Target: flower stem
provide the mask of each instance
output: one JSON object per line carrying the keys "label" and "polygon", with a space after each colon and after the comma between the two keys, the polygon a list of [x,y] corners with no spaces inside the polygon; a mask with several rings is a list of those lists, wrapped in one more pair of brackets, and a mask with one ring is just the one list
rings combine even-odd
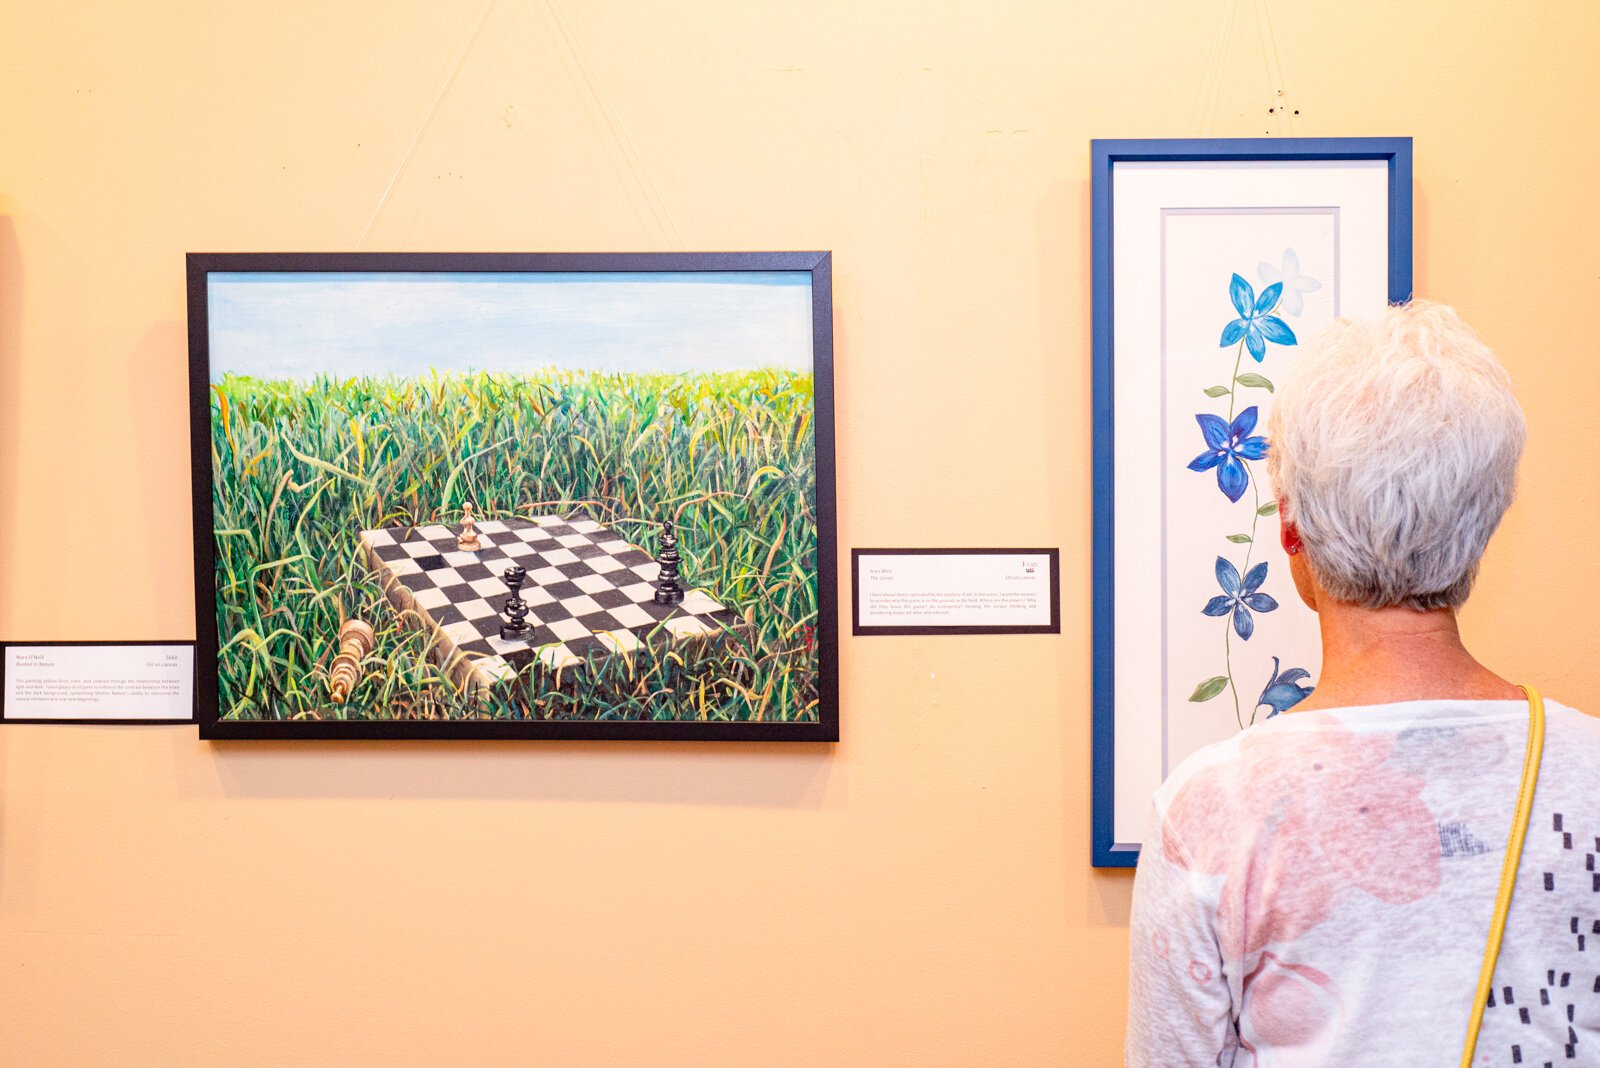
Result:
{"label": "flower stem", "polygon": [[1249,461],[1241,460],[1250,482],[1254,496],[1254,508],[1251,531],[1244,565],[1240,572],[1242,576],[1248,570],[1255,543],[1255,539],[1260,517],[1260,506],[1259,484]]}
{"label": "flower stem", "polygon": [[1226,670],[1229,686],[1235,707],[1236,722],[1242,731],[1244,727],[1237,688],[1233,676],[1231,666],[1231,642],[1232,622],[1228,617],[1224,617],[1225,651]]}
{"label": "flower stem", "polygon": [[1236,397],[1238,372],[1246,342],[1242,338],[1236,351],[1236,359],[1229,385],[1230,407],[1227,421],[1231,424],[1233,420]]}
{"label": "flower stem", "polygon": [[[1231,637],[1232,627],[1231,620],[1225,617],[1224,624],[1226,672],[1230,691],[1235,705],[1236,721],[1241,730],[1244,727],[1237,688],[1231,668]],[[1246,342],[1241,338],[1236,353],[1235,363],[1229,385],[1230,406],[1227,419],[1231,426],[1235,414],[1237,382],[1238,372]],[[1253,549],[1254,526],[1252,532],[1252,541],[1247,550],[1245,569],[1248,570],[1250,550]],[[1249,475],[1248,462],[1245,462],[1246,470]],[[1257,497],[1257,509],[1260,501]],[[1253,476],[1251,481],[1254,486]]]}
{"label": "flower stem", "polygon": [[[1245,567],[1241,571],[1241,575],[1248,573],[1250,558],[1253,552],[1260,516],[1260,507],[1259,482],[1250,466],[1248,461],[1241,461],[1244,465],[1254,493],[1255,510],[1253,515],[1251,531],[1251,539],[1247,546],[1247,554],[1245,560]],[[1259,704],[1252,708],[1251,725],[1256,721]]]}

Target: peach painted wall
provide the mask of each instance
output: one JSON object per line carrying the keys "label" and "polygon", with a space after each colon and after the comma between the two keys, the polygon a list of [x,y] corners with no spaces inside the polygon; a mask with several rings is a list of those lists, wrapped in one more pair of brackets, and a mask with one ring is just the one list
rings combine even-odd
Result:
{"label": "peach painted wall", "polygon": [[1478,2],[858,3],[580,3],[570,0],[6,2],[0,39],[0,638],[191,636],[182,254],[188,250],[624,250],[829,248],[835,252],[841,544],[1050,544],[1064,547],[1063,634],[1009,638],[881,638],[843,641],[843,743],[814,748],[635,745],[209,745],[184,728],[0,728],[0,1063],[7,1065],[1108,1065],[1120,1063],[1130,877],[1089,870],[1089,140],[1092,136],[1415,135],[1419,291],[1459,305],[1515,373],[1534,429],[1521,499],[1493,547],[1466,629],[1492,664],[1569,702],[1600,710],[1594,659],[1600,362],[1593,339],[1600,226],[1595,4]]}

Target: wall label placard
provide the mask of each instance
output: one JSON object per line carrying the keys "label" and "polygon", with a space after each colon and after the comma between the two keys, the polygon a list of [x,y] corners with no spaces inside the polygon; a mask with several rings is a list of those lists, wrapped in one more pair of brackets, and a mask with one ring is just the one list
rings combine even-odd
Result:
{"label": "wall label placard", "polygon": [[853,634],[860,635],[979,634],[1060,633],[1059,549],[967,548],[860,548],[851,550]]}
{"label": "wall label placard", "polygon": [[194,721],[194,643],[186,641],[120,642],[0,642],[0,721],[32,723],[86,722],[103,723],[188,723]]}

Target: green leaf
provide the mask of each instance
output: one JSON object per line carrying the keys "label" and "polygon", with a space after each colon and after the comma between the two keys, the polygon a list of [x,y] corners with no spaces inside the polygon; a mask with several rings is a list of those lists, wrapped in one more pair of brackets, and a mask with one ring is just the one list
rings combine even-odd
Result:
{"label": "green leaf", "polygon": [[1204,392],[1207,397],[1216,398],[1230,394],[1231,390],[1227,387],[1220,385],[1205,388]]}
{"label": "green leaf", "polygon": [[370,480],[359,476],[345,469],[298,450],[291,444],[285,441],[285,445],[290,453],[307,465],[334,475],[356,482],[361,485],[370,487],[374,484]]}
{"label": "green leaf", "polygon": [[1278,509],[1278,505],[1276,501],[1272,501],[1257,508],[1257,515],[1262,516],[1270,516],[1277,513]]}
{"label": "green leaf", "polygon": [[1225,536],[1227,541],[1237,544],[1250,544],[1253,540],[1249,535],[1241,534],[1233,534]]}
{"label": "green leaf", "polygon": [[1270,393],[1275,392],[1273,383],[1262,375],[1251,372],[1239,376],[1234,380],[1239,384],[1247,387],[1264,388]]}
{"label": "green leaf", "polygon": [[1214,698],[1227,687],[1229,680],[1227,676],[1214,676],[1200,683],[1188,699],[1191,702],[1204,702]]}

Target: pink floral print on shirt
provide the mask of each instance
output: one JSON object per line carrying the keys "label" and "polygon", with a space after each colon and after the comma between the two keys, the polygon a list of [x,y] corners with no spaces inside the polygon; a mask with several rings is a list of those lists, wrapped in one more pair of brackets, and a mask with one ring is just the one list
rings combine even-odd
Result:
{"label": "pink floral print on shirt", "polygon": [[[1265,950],[1290,944],[1331,916],[1343,894],[1364,893],[1392,904],[1410,903],[1433,893],[1440,884],[1440,848],[1436,823],[1420,796],[1426,779],[1388,761],[1396,743],[1390,734],[1360,735],[1325,716],[1320,730],[1280,734],[1268,744],[1247,734],[1240,741],[1240,759],[1197,772],[1173,798],[1163,830],[1165,858],[1196,875],[1222,876],[1216,930],[1225,959],[1238,961],[1245,974],[1241,1037],[1246,1052],[1258,1046],[1314,1054],[1318,1035],[1340,1014],[1338,989],[1324,972]],[[1252,825],[1261,829],[1256,835],[1239,833]]]}
{"label": "pink floral print on shirt", "polygon": [[[1248,734],[1241,739],[1239,761],[1200,771],[1176,794],[1167,815],[1164,838],[1166,859],[1192,872],[1225,877],[1217,919],[1224,956],[1245,961],[1271,944],[1292,941],[1327,918],[1340,894],[1359,890],[1392,904],[1420,900],[1439,887],[1440,849],[1436,823],[1421,797],[1424,777],[1387,763],[1395,743],[1390,735],[1360,735],[1324,716],[1321,730],[1278,736],[1267,746]],[[1259,823],[1266,812],[1262,838],[1238,834],[1239,829]]]}

